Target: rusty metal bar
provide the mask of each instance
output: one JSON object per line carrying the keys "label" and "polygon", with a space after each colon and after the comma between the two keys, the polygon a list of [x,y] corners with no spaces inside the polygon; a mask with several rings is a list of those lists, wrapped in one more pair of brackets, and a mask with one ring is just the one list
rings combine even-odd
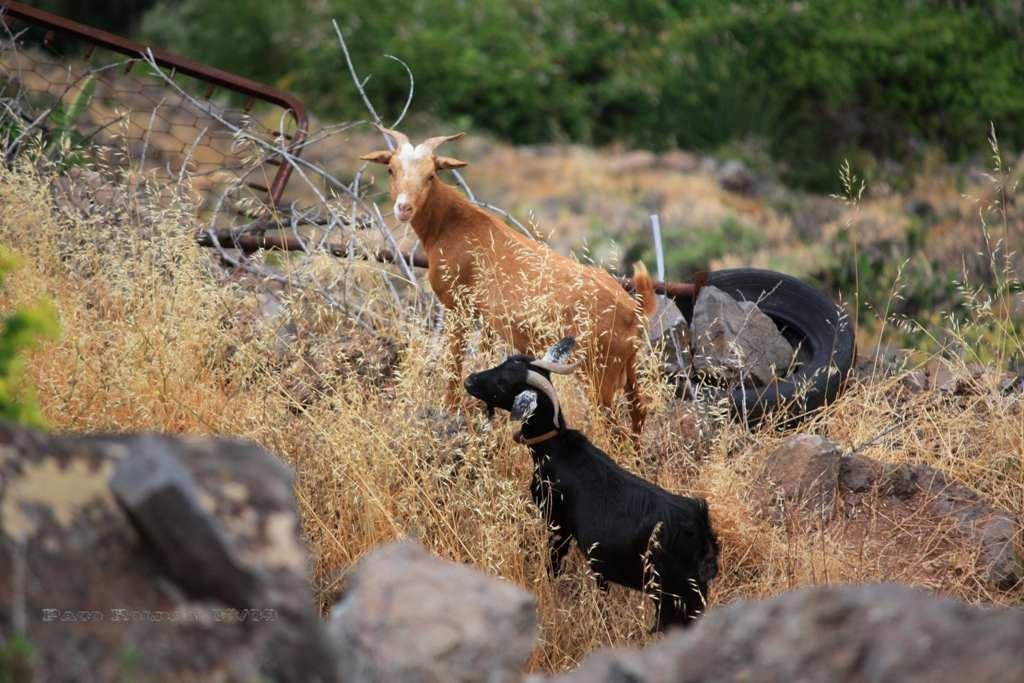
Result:
{"label": "rusty metal bar", "polygon": [[700,271],[695,274],[694,279],[692,297],[695,302],[701,289],[709,284],[710,274],[708,271]]}
{"label": "rusty metal bar", "polygon": [[[291,112],[296,124],[296,134],[287,137],[291,141],[287,152],[293,156],[299,156],[308,131],[308,115],[303,103],[293,95],[240,76],[170,53],[153,48],[151,51],[156,64],[175,73],[182,73],[212,86],[217,86],[273,104]],[[9,16],[51,31],[56,30],[100,47],[132,57],[140,58],[147,50],[146,46],[110,33],[10,0],[0,0],[0,7]],[[279,202],[292,171],[292,164],[284,163],[279,166],[269,190],[270,203],[276,206]],[[130,62],[126,70],[132,67]]]}
{"label": "rusty metal bar", "polygon": [[[197,240],[200,246],[209,247],[219,246],[230,249],[238,249],[247,254],[253,253],[261,249],[285,251],[304,251],[302,243],[294,237],[245,235],[233,236],[228,229],[214,232],[212,238],[209,232],[203,232],[198,235]],[[384,263],[397,263],[397,257],[391,250],[380,250],[371,254],[372,258]],[[349,256],[347,247],[336,244],[326,244],[324,249],[334,257],[345,258]],[[424,254],[415,254],[411,265],[425,269],[429,264]],[[406,254],[400,254],[401,258],[407,263],[411,262]],[[362,252],[357,251],[353,254],[357,257],[365,257]]]}
{"label": "rusty metal bar", "polygon": [[[671,297],[687,297],[694,296],[696,289],[695,285],[690,283],[683,283],[663,282],[657,281],[653,283],[655,292],[659,294],[664,294]],[[617,278],[623,288],[632,293],[635,289],[634,278],[623,276]]]}

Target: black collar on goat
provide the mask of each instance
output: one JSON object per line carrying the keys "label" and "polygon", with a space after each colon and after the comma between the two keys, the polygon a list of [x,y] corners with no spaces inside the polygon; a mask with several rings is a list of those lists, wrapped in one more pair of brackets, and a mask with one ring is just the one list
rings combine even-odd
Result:
{"label": "black collar on goat", "polygon": [[557,576],[572,539],[585,554],[601,588],[612,582],[648,593],[660,603],[655,629],[662,630],[671,625],[686,625],[702,612],[709,582],[717,575],[719,546],[710,521],[707,503],[702,499],[675,495],[623,469],[579,432],[566,427],[555,390],[550,381],[550,373],[572,371],[565,362],[575,343],[569,336],[554,346],[542,360],[516,354],[494,368],[471,375],[464,381],[467,392],[493,407],[509,411],[514,419],[522,420],[522,439],[529,445],[535,466],[531,494],[549,523],[549,570]]}

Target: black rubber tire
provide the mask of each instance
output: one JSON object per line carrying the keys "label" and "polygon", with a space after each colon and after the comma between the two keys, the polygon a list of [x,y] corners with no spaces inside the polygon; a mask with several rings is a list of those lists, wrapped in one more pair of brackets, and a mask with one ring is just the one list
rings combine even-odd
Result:
{"label": "black rubber tire", "polygon": [[[780,330],[794,346],[800,345],[801,364],[792,374],[765,386],[733,388],[729,393],[732,412],[737,417],[755,426],[765,417],[781,408],[788,414],[787,424],[797,421],[811,412],[835,400],[845,387],[847,377],[854,362],[856,350],[854,332],[848,319],[835,304],[820,292],[794,277],[768,270],[739,268],[709,272],[708,284],[719,288],[738,300],[756,301],[760,310],[775,321]],[[681,296],[675,301],[687,319],[692,321],[693,299]]]}

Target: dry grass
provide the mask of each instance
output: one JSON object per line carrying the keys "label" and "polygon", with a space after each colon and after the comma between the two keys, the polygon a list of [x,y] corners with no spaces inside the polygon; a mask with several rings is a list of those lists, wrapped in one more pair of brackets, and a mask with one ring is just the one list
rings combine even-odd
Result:
{"label": "dry grass", "polygon": [[[120,185],[119,201],[86,213],[55,201],[51,179],[25,168],[0,172],[0,242],[24,256],[27,266],[9,278],[3,309],[47,295],[60,310],[64,337],[33,355],[28,376],[37,385],[44,414],[56,430],[140,430],[237,435],[257,441],[289,462],[296,471],[296,491],[314,564],[317,595],[323,608],[342,585],[346,568],[374,546],[403,535],[416,535],[432,552],[506,578],[536,594],[541,632],[531,669],[554,670],[570,667],[599,645],[647,642],[653,607],[641,595],[615,587],[606,595],[595,589],[577,552],[562,577],[550,581],[543,566],[545,531],[528,495],[531,462],[502,415],[490,424],[472,405],[463,410],[465,421],[438,412],[446,379],[439,370],[446,346],[426,320],[395,309],[376,269],[323,259],[309,265],[343,302],[345,287],[362,284],[360,324],[310,293],[243,276],[228,276],[192,240],[193,212],[173,196],[137,182]],[[557,379],[569,419],[626,467],[673,491],[707,496],[722,546],[721,571],[709,597],[710,609],[733,600],[768,596],[798,585],[898,579],[977,602],[1020,603],[1022,592],[995,593],[980,584],[969,555],[955,561],[959,571],[930,571],[938,551],[970,555],[939,538],[930,544],[894,548],[889,526],[853,545],[806,522],[776,528],[755,515],[759,461],[785,435],[769,428],[751,433],[732,423],[707,423],[701,432],[660,385],[647,384],[654,406],[641,454],[619,441],[587,402],[577,380]],[[993,387],[963,399],[904,392],[900,375],[854,384],[842,400],[801,427],[853,449],[898,420],[906,424],[864,452],[878,460],[928,463],[973,487],[998,507],[1024,512],[1024,414],[1019,396],[1004,397]],[[503,348],[478,337],[467,371],[500,361]],[[271,289],[282,301],[279,315],[262,318],[257,311]],[[907,533],[925,538],[937,530],[911,527]]]}

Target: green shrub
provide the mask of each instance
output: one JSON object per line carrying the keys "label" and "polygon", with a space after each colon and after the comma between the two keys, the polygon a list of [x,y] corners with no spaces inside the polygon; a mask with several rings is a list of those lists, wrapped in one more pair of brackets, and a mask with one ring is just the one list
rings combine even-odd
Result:
{"label": "green shrub", "polygon": [[148,39],[205,61],[295,90],[321,115],[352,119],[366,116],[348,77],[329,19],[338,19],[362,73],[374,75],[366,86],[386,119],[393,119],[405,101],[407,78],[403,69],[383,54],[395,54],[409,63],[417,78],[415,110],[452,122],[468,117],[474,125],[517,143],[564,139],[595,143],[619,140],[656,149],[674,146],[713,150],[734,140],[765,139],[773,156],[785,162],[791,183],[834,190],[834,170],[840,159],[862,149],[881,157],[913,162],[920,142],[940,144],[953,159],[981,151],[990,120],[995,122],[1005,143],[1024,144],[1024,39],[1021,8],[1007,0],[972,4],[935,0],[807,0],[803,2],[700,0],[691,3],[551,0],[542,4],[520,0],[468,3],[458,0],[416,1],[326,0],[315,5],[261,0],[163,2],[147,14],[143,29]]}
{"label": "green shrub", "polygon": [[[734,216],[729,216],[712,228],[689,228],[665,230],[662,235],[666,266],[666,276],[670,279],[687,277],[698,271],[708,270],[713,260],[729,254],[742,256],[753,253],[764,242],[756,229]],[[629,265],[640,259],[652,270],[655,262],[654,246],[646,234],[626,250],[625,263]]]}
{"label": "green shrub", "polygon": [[[22,308],[0,319],[0,418],[36,426],[43,426],[44,422],[37,405],[34,392],[22,382],[21,377],[24,362],[22,352],[34,347],[43,337],[56,337],[58,330],[56,313],[52,305],[47,302],[42,302],[33,306]],[[16,267],[17,261],[9,251],[0,246],[0,288],[5,276]]]}
{"label": "green shrub", "polygon": [[[155,0],[103,0],[103,2],[83,2],[79,0],[38,0],[29,4],[37,8],[115,33],[120,34],[130,31],[139,20],[144,12],[155,4]],[[62,46],[63,41],[57,41],[58,47]]]}
{"label": "green shrub", "polygon": [[27,150],[53,163],[57,172],[62,172],[74,166],[82,165],[87,160],[90,137],[82,135],[76,128],[76,124],[89,107],[96,89],[96,76],[90,76],[83,81],[69,103],[57,102],[47,116],[45,125],[25,132],[24,122],[17,116],[3,116],[0,120],[0,149],[6,150],[17,141],[17,145],[10,153],[12,157]]}
{"label": "green shrub", "polygon": [[32,680],[34,676],[33,670],[37,655],[36,649],[22,634],[16,634],[6,639],[0,639],[0,683],[19,683]]}

